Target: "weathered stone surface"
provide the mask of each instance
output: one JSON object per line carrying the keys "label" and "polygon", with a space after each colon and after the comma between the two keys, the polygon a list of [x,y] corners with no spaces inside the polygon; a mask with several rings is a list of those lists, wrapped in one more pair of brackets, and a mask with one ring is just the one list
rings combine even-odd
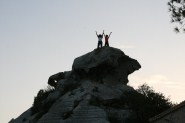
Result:
{"label": "weathered stone surface", "polygon": [[[72,68],[74,72],[79,73],[79,76],[85,77],[88,76],[95,78],[95,76],[97,80],[108,83],[114,82],[115,83],[121,83],[127,84],[128,80],[128,75],[141,68],[140,64],[136,61],[138,60],[133,59],[126,55],[120,50],[115,48],[109,47],[104,47],[100,49],[96,49],[93,51],[77,58],[74,61]],[[84,74],[86,75],[81,75]]]}
{"label": "weathered stone surface", "polygon": [[64,120],[60,123],[109,123],[109,121],[107,119],[106,112],[102,109],[98,107],[94,106],[91,106],[87,103],[89,103],[88,100],[83,100],[73,112],[73,115],[72,113],[71,118],[66,119],[68,120]]}
{"label": "weathered stone surface", "polygon": [[13,119],[8,123],[24,123],[22,122],[27,123],[28,123],[28,121],[31,117],[31,109],[28,109],[28,110],[21,114],[18,118],[14,119]]}
{"label": "weathered stone surface", "polygon": [[[10,123],[115,123],[114,121],[121,123],[129,123],[128,119],[133,117],[135,113],[131,110],[129,110],[127,104],[124,103],[124,98],[128,92],[132,92],[136,91],[133,88],[126,85],[128,81],[128,75],[137,70],[141,67],[139,63],[135,60],[127,56],[120,50],[115,48],[108,47],[104,47],[93,51],[75,59],[73,64],[72,71],[62,72],[54,75],[49,78],[54,84],[55,90],[54,92],[49,93],[47,97],[39,104],[44,105],[47,109],[40,110],[34,114],[31,115],[30,110],[20,116],[16,119],[11,121]],[[46,106],[49,105],[49,107]]]}

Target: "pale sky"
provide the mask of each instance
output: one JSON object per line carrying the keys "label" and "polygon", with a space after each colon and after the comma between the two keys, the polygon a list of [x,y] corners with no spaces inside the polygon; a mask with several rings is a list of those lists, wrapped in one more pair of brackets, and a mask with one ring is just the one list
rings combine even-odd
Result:
{"label": "pale sky", "polygon": [[127,55],[138,60],[142,67],[140,70],[134,73],[129,76],[129,85],[136,87],[141,84],[146,83],[154,88],[157,92],[161,92],[170,97],[173,102],[180,102],[185,100],[185,54],[185,39],[185,34],[176,34],[173,30],[174,25],[170,23],[170,14],[168,13],[167,0],[77,0],[30,0],[0,0],[0,88],[0,92],[1,96],[0,101],[0,123],[6,123],[12,119],[17,117],[31,106],[36,95],[39,90],[45,88],[47,84],[48,77],[58,72],[67,71],[71,70],[73,59],[96,48],[97,44],[97,38],[95,34],[96,29],[100,34],[104,28],[106,33],[113,32],[110,39],[110,45],[114,47],[119,48]]}

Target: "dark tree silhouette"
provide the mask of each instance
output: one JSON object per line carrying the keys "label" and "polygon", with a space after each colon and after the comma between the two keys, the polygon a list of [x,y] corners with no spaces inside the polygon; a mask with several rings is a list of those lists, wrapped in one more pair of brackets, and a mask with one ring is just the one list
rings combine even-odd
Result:
{"label": "dark tree silhouette", "polygon": [[177,25],[174,29],[175,32],[179,32],[184,31],[185,33],[185,27],[184,29],[185,23],[185,0],[170,0],[168,3],[169,9],[170,14],[171,12],[171,21],[172,23],[176,23]]}
{"label": "dark tree silhouette", "polygon": [[162,93],[156,92],[150,87],[146,84],[142,84],[144,85],[139,86],[137,90],[136,89],[137,93],[131,93],[128,95],[127,102],[128,103],[130,108],[136,111],[140,122],[144,123],[148,123],[148,119],[153,117],[159,114],[168,109],[173,107],[174,105],[170,100],[170,99],[165,97]]}
{"label": "dark tree silhouette", "polygon": [[162,94],[164,93],[156,92],[150,87],[146,84],[142,84],[144,85],[139,86],[137,90],[138,92],[145,96],[145,98],[149,99],[148,100],[148,103],[152,104],[155,108],[156,106],[155,110],[156,108],[157,112],[160,112],[165,110],[174,106],[174,104],[169,100],[171,99],[166,97]]}

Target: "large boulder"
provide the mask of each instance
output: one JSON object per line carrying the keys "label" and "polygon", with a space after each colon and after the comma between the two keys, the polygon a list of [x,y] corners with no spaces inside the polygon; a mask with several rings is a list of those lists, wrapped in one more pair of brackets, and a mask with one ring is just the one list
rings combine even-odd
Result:
{"label": "large boulder", "polygon": [[126,55],[120,50],[115,48],[109,47],[103,47],[86,54],[75,59],[71,71],[57,73],[49,77],[48,84],[49,84],[55,87],[55,90],[49,91],[43,91],[41,98],[37,97],[39,102],[40,106],[37,106],[40,109],[35,112],[32,111],[36,106],[32,105],[34,106],[28,112],[23,114],[19,117],[11,121],[11,123],[132,123],[139,123],[137,120],[137,113],[130,108],[127,100],[130,95],[128,94],[136,92],[131,86],[127,86],[128,80],[128,75],[137,70],[141,68],[140,64],[135,60]]}
{"label": "large boulder", "polygon": [[72,70],[78,74],[82,77],[89,77],[97,79],[101,81],[102,82],[110,83],[111,82],[118,83],[122,83],[127,84],[128,82],[128,75],[141,68],[141,66],[138,62],[137,60],[133,59],[126,55],[119,49],[114,48],[110,47],[104,47],[100,49],[95,49],[95,50],[86,54],[75,59],[72,68]]}

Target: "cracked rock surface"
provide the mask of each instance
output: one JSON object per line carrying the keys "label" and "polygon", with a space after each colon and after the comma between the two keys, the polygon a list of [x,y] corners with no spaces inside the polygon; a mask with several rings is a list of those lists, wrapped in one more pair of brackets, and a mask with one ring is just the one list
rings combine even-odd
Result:
{"label": "cracked rock surface", "polygon": [[8,123],[129,123],[131,119],[136,119],[136,112],[132,111],[125,102],[128,93],[135,92],[134,88],[127,86],[128,80],[128,75],[141,68],[141,67],[137,60],[133,59],[126,55],[120,50],[115,48],[109,47],[103,47],[103,48],[95,50],[77,58],[74,60],[71,71],[62,72],[62,77],[58,78],[59,73],[56,75],[52,75],[52,81],[57,80],[55,84],[55,89],[46,96],[39,104],[39,110],[33,113],[32,107],[26,111],[17,118],[12,120]]}

